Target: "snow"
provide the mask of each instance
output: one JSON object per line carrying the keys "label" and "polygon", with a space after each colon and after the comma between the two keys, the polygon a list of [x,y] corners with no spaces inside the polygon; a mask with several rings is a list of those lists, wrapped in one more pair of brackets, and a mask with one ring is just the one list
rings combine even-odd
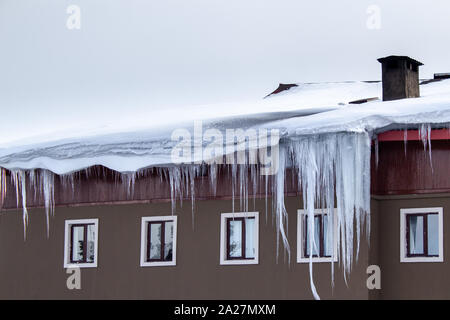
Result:
{"label": "snow", "polygon": [[389,129],[404,129],[406,125],[419,128],[422,123],[431,123],[444,125],[450,121],[450,80],[435,82],[421,86],[421,98],[406,99],[391,101],[374,101],[359,105],[350,105],[344,108],[300,118],[282,120],[271,123],[270,126],[286,129],[288,136],[298,136],[312,134],[316,134],[338,132],[372,132],[377,133]]}
{"label": "snow", "polygon": [[[58,174],[64,174],[95,165],[102,165],[120,172],[131,172],[150,166],[167,165],[172,163],[170,151],[175,145],[170,136],[175,129],[184,128],[193,132],[193,121],[203,120],[203,130],[214,128],[224,131],[228,128],[275,128],[281,130],[282,138],[337,132],[363,132],[376,133],[386,129],[401,128],[400,124],[413,126],[424,123],[443,124],[450,122],[450,80],[421,85],[421,98],[409,99],[385,102],[379,100],[360,105],[348,105],[349,101],[370,97],[381,97],[381,83],[352,82],[317,84],[303,84],[282,93],[254,102],[246,102],[222,105],[199,106],[190,108],[189,112],[170,109],[155,115],[151,113],[129,115],[118,112],[109,114],[103,122],[90,122],[81,114],[79,119],[64,119],[78,125],[69,129],[43,134],[36,134],[20,140],[13,140],[15,132],[3,132],[0,148],[0,166],[9,169],[24,169],[43,168]],[[50,128],[43,128],[44,133]]]}

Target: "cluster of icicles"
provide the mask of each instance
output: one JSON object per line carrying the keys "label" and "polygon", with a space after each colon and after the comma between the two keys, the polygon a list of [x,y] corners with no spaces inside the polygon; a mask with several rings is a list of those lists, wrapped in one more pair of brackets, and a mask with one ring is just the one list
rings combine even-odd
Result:
{"label": "cluster of icicles", "polygon": [[[289,261],[291,250],[287,235],[288,216],[285,206],[285,189],[286,169],[291,168],[298,178],[298,186],[302,193],[304,208],[307,215],[310,248],[316,247],[314,232],[314,214],[316,209],[323,209],[336,224],[328,223],[328,239],[337,239],[338,260],[344,271],[344,280],[351,269],[354,257],[358,258],[361,234],[364,232],[369,238],[370,230],[370,174],[371,136],[366,132],[361,133],[339,133],[287,138],[280,140],[279,161],[279,168],[274,175],[261,175],[257,164],[233,164],[227,165],[230,170],[234,211],[234,197],[240,197],[240,211],[248,211],[249,183],[254,193],[264,186],[266,195],[266,209],[268,191],[272,194],[272,211],[277,231],[277,248],[282,246]],[[175,210],[176,202],[190,196],[192,200],[192,210],[194,213],[195,189],[195,178],[202,174],[202,170],[208,170],[210,187],[215,195],[218,165],[183,165],[153,168],[161,178],[169,180],[173,214]],[[26,183],[34,187],[35,192],[40,191],[44,199],[48,233],[49,217],[54,211],[54,174],[47,170],[11,170],[12,182],[16,189],[17,203],[19,207],[19,196],[22,200],[24,231],[25,235],[28,222]],[[123,186],[128,189],[128,194],[132,195],[136,178],[144,175],[147,169],[129,173],[119,173]],[[1,169],[0,178],[1,202],[6,192],[5,170]],[[424,145],[429,142],[430,126],[419,129]],[[74,174],[61,175],[62,185],[73,186]],[[312,258],[310,258],[310,280],[312,292],[315,298],[319,299],[313,280]],[[354,252],[354,229],[356,225],[356,256]],[[331,263],[332,283],[334,282],[334,263]],[[277,249],[277,262],[280,254]],[[333,249],[333,262],[335,254]]]}

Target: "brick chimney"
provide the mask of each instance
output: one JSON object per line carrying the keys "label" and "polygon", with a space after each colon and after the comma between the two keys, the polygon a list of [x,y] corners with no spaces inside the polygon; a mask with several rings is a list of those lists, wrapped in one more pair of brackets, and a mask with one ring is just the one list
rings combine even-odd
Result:
{"label": "brick chimney", "polygon": [[388,56],[388,57],[377,59],[382,65],[382,77],[383,97],[383,101],[387,101],[408,98],[420,97],[419,80],[419,66],[423,65],[422,63],[406,56]]}

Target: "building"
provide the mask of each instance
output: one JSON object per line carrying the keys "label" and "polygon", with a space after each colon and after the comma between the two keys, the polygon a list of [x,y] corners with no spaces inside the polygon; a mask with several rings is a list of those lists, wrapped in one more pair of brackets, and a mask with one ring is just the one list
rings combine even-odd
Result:
{"label": "building", "polygon": [[[95,299],[125,298],[140,299],[312,299],[314,287],[322,299],[448,299],[450,283],[446,276],[450,246],[447,235],[450,231],[450,168],[448,164],[450,153],[450,79],[420,85],[423,101],[411,108],[411,99],[384,102],[373,100],[353,106],[348,102],[381,95],[380,82],[294,85],[279,97],[275,94],[263,100],[270,107],[293,101],[308,102],[310,108],[267,115],[261,124],[262,115],[242,117],[260,129],[284,128],[286,133],[270,147],[279,147],[278,170],[273,174],[261,175],[263,156],[256,163],[205,165],[164,165],[155,163],[132,173],[144,144],[122,141],[106,151],[87,141],[71,144],[71,159],[61,157],[68,151],[66,143],[55,142],[0,152],[2,207],[0,226],[0,297],[4,299],[24,298]],[[376,265],[381,271],[381,289],[367,287],[368,267]],[[68,289],[67,282],[75,265],[81,269],[81,289]],[[335,208],[329,211],[311,206],[316,197]],[[314,255],[312,278],[309,272],[310,252]],[[237,124],[226,119],[219,123],[232,127]],[[333,108],[323,107],[330,104],[319,99],[334,101]],[[337,234],[344,234],[344,239],[337,243]]]}

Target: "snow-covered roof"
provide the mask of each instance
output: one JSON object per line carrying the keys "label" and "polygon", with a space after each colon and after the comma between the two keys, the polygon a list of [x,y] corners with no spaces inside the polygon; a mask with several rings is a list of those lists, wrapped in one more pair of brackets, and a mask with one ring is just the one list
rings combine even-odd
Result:
{"label": "snow-covered roof", "polygon": [[14,141],[15,132],[3,132],[0,142],[0,166],[9,169],[21,169],[44,168],[59,174],[67,173],[94,165],[102,165],[121,172],[134,171],[144,167],[170,164],[171,148],[177,143],[170,138],[174,130],[183,128],[192,132],[194,121],[203,120],[203,130],[210,128],[225,130],[229,128],[275,128],[281,130],[281,138],[291,138],[305,135],[341,132],[374,132],[424,123],[441,124],[450,123],[450,79],[421,85],[421,98],[407,99],[384,102],[380,100],[354,105],[348,103],[355,100],[376,97],[382,98],[381,82],[304,83],[277,94],[254,101],[246,101],[216,105],[182,106],[155,111],[150,108],[145,112],[129,114],[123,111],[113,111],[102,120],[90,120],[85,114],[76,119],[62,119],[59,128],[63,125],[66,129],[39,128],[39,122],[29,135]]}

